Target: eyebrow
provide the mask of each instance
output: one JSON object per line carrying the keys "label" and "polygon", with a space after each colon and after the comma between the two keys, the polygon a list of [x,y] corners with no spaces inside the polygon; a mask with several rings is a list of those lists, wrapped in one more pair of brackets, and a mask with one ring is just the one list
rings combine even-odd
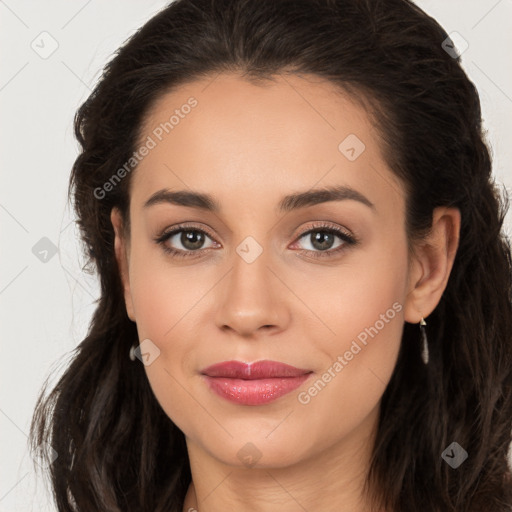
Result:
{"label": "eyebrow", "polygon": [[[375,205],[371,201],[358,191],[348,186],[336,186],[334,187],[328,187],[290,194],[283,197],[277,207],[278,211],[284,213],[303,208],[331,201],[353,200],[361,203],[376,211]],[[171,204],[188,207],[196,208],[216,213],[220,213],[221,209],[220,203],[209,194],[185,190],[174,191],[167,189],[161,189],[153,194],[144,204],[144,208],[159,204]]]}

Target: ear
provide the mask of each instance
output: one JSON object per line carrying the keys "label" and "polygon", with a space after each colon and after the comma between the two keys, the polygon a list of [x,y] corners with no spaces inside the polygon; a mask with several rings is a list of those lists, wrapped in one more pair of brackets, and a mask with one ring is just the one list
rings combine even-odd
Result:
{"label": "ear", "polygon": [[459,242],[461,216],[459,208],[439,207],[434,210],[431,232],[426,240],[417,245],[409,268],[408,285],[408,294],[405,302],[404,315],[405,321],[412,323],[419,323],[422,317],[426,318],[435,308],[439,302],[446,287],[455,257]]}
{"label": "ear", "polygon": [[129,280],[129,243],[124,236],[123,221],[121,213],[118,208],[113,207],[111,213],[111,220],[115,234],[114,246],[115,250],[115,254],[124,291],[124,298],[128,317],[135,322],[135,318]]}

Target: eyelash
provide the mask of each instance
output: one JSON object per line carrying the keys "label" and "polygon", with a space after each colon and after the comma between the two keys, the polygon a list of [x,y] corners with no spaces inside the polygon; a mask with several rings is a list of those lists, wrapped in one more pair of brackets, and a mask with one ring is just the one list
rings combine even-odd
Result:
{"label": "eyelash", "polygon": [[[342,239],[345,243],[341,245],[336,249],[323,251],[313,251],[302,249],[301,252],[313,253],[312,258],[317,258],[332,257],[347,249],[347,246],[356,246],[360,241],[355,237],[338,228],[336,228],[331,225],[319,222],[315,224],[306,231],[302,233],[297,237],[297,241],[314,232],[323,232],[335,235]],[[168,247],[165,242],[177,233],[186,232],[198,232],[208,236],[209,238],[214,239],[208,232],[192,225],[179,224],[170,230],[164,232],[155,238],[155,242],[161,246],[165,253],[169,254],[174,258],[180,258],[195,257],[196,253],[210,249],[201,249],[194,251],[188,251],[180,250]]]}

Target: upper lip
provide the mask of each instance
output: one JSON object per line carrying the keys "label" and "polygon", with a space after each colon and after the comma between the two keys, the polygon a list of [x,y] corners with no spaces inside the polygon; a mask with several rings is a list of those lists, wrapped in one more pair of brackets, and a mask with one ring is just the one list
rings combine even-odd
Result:
{"label": "upper lip", "polygon": [[290,365],[275,361],[269,360],[263,360],[250,363],[246,363],[239,361],[233,360],[218,363],[207,367],[200,372],[203,374],[212,377],[219,377],[236,378],[248,380],[283,377],[297,377],[311,372],[311,370],[301,369]]}

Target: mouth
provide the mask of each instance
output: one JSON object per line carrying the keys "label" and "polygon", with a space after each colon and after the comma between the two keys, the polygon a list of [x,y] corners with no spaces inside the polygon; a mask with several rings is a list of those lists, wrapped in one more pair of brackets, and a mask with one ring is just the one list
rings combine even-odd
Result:
{"label": "mouth", "polygon": [[238,361],[225,361],[205,368],[201,372],[210,389],[226,400],[242,405],[262,405],[273,401],[297,388],[314,373],[310,370],[303,369],[275,361],[264,360],[251,363],[246,363]]}

